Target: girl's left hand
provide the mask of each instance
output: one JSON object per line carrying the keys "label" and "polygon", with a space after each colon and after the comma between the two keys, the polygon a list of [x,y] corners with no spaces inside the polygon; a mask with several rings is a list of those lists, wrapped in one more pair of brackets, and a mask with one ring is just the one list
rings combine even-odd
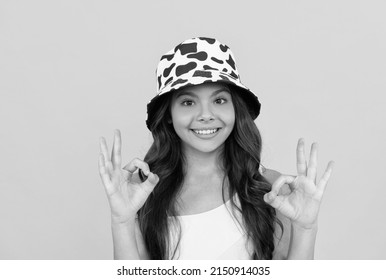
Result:
{"label": "girl's left hand", "polygon": [[[298,226],[305,229],[309,229],[316,226],[319,209],[323,194],[333,169],[334,164],[333,160],[329,162],[326,170],[318,184],[316,183],[317,171],[317,143],[312,143],[309,165],[307,165],[304,144],[304,139],[299,139],[297,147],[297,176],[282,175],[273,183],[271,191],[264,195],[264,201],[276,209]],[[290,187],[291,193],[282,195],[278,195],[281,188],[286,182]]]}

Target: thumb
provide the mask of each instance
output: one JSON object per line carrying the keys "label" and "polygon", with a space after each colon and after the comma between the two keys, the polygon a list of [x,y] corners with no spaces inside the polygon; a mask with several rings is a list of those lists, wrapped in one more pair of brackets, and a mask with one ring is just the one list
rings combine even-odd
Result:
{"label": "thumb", "polygon": [[275,198],[277,196],[273,193],[270,192],[266,193],[263,197],[264,201],[269,204],[271,204]]}
{"label": "thumb", "polygon": [[272,193],[266,193],[263,198],[264,198],[264,201],[272,207],[279,210],[282,208],[285,198],[285,197],[276,194],[271,192]]}
{"label": "thumb", "polygon": [[121,169],[125,170],[124,175],[123,173],[124,178],[126,181],[130,181],[132,177],[133,174],[134,173],[129,170],[129,164],[126,165],[126,166]]}
{"label": "thumb", "polygon": [[148,176],[147,180],[142,183],[144,187],[149,193],[153,191],[154,187],[156,186],[159,181],[159,179],[158,175],[154,174],[155,173],[150,172]]}
{"label": "thumb", "polygon": [[129,171],[129,164],[127,164],[121,169],[123,169],[127,171]]}
{"label": "thumb", "polygon": [[279,195],[280,190],[283,186],[285,184],[291,184],[295,180],[295,176],[285,175],[281,175],[273,184],[270,192],[266,193],[263,197],[264,201],[268,204],[277,209],[281,207],[283,202],[284,202],[284,197],[285,196]]}

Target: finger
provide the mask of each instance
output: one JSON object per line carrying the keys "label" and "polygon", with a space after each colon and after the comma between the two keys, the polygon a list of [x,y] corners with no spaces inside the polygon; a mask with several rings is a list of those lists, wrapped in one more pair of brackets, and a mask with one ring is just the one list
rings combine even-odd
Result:
{"label": "finger", "polygon": [[307,169],[307,177],[313,181],[316,185],[316,181],[317,163],[317,151],[318,147],[317,143],[313,143],[311,149],[310,156],[309,165]]}
{"label": "finger", "polygon": [[141,184],[148,193],[150,194],[159,181],[159,177],[155,174],[151,172],[150,172],[146,181],[145,181]]}
{"label": "finger", "polygon": [[114,132],[114,139],[112,151],[111,159],[114,169],[120,169],[121,167],[121,135],[119,130],[117,128]]}
{"label": "finger", "polygon": [[110,177],[107,170],[106,169],[104,157],[102,153],[99,156],[99,170],[100,176],[104,185],[106,186],[110,185],[111,182]]}
{"label": "finger", "polygon": [[[290,193],[295,189],[295,185],[296,177],[298,176],[287,175],[290,176],[295,179],[290,183],[289,182],[286,186],[286,184],[284,184],[279,193],[280,194],[288,195]],[[285,187],[288,185],[288,188]],[[286,189],[283,189],[284,188]]]}
{"label": "finger", "polygon": [[102,153],[104,157],[105,166],[109,171],[112,167],[112,164],[108,155],[108,149],[106,141],[104,137],[101,137],[100,140],[100,147],[101,153]]}
{"label": "finger", "polygon": [[271,206],[276,209],[279,210],[282,208],[284,200],[284,196],[276,196],[268,193],[264,195],[264,201]]}
{"label": "finger", "polygon": [[297,149],[297,169],[298,175],[302,175],[306,176],[307,174],[307,164],[305,154],[305,150],[304,146],[305,146],[303,137],[298,140]]}
{"label": "finger", "polygon": [[135,158],[124,167],[122,168],[127,171],[131,174],[133,174],[137,169],[141,169],[143,173],[147,176],[149,175],[150,171],[150,169],[147,163],[142,160]]}
{"label": "finger", "polygon": [[318,192],[320,197],[322,196],[324,192],[335,165],[335,163],[334,161],[330,161],[328,164],[328,165],[325,172],[322,177],[318,185]]}
{"label": "finger", "polygon": [[281,175],[273,184],[270,192],[265,195],[269,201],[275,198],[279,193],[281,188],[286,184],[290,184],[294,181],[296,177],[289,175]]}
{"label": "finger", "polygon": [[[146,175],[145,174],[143,170],[141,169],[139,169],[139,173],[141,174],[141,178],[144,178],[146,180],[148,176]],[[148,172],[147,174],[149,174]]]}

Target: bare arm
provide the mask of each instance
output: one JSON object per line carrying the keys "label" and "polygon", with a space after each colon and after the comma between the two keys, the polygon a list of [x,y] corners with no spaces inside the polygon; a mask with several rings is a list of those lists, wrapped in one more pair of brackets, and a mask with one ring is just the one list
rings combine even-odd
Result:
{"label": "bare arm", "polygon": [[135,229],[136,225],[134,216],[123,223],[118,223],[113,221],[111,226],[112,230],[113,244],[114,255],[114,259],[119,260],[125,259],[130,260],[136,260],[141,259],[139,253],[136,237]]}
{"label": "bare arm", "polygon": [[296,224],[291,224],[291,237],[288,255],[287,259],[298,260],[309,260],[314,259],[314,251],[316,239],[317,231],[317,226],[314,226],[314,228],[305,229],[297,226]]}
{"label": "bare arm", "polygon": [[131,260],[139,259],[148,261],[149,257],[143,237],[139,227],[138,220],[135,216],[134,218],[127,222],[123,223],[116,223],[112,222],[112,229],[114,256],[114,260],[120,260],[124,259]]}

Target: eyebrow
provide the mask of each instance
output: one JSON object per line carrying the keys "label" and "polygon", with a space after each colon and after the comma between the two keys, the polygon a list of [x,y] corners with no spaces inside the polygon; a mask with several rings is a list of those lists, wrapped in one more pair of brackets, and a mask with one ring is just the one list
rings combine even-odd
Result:
{"label": "eyebrow", "polygon": [[[182,91],[178,93],[177,92],[176,98],[177,98],[183,95],[187,95],[197,97],[197,96],[194,92],[186,91],[182,90],[184,91]],[[211,97],[216,95],[224,91],[228,92],[229,93],[230,93],[229,89],[225,87],[223,87],[219,89],[213,92],[212,91]]]}

